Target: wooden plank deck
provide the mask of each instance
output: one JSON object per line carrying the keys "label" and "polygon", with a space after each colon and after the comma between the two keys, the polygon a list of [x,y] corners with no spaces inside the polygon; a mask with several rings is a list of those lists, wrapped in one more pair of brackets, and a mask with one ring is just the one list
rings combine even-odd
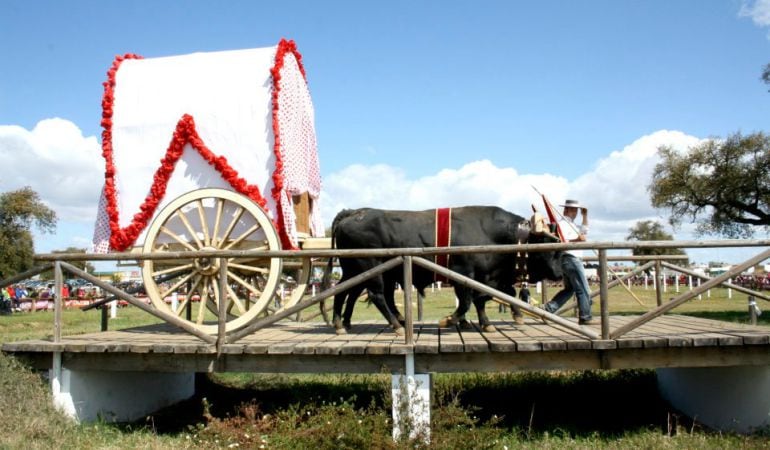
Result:
{"label": "wooden plank deck", "polygon": [[[415,324],[415,345],[409,346],[380,321],[357,322],[350,333],[338,336],[331,327],[316,323],[280,322],[232,344],[225,344],[219,354],[215,347],[168,324],[63,337],[60,343],[38,340],[3,343],[2,351],[25,357],[40,367],[50,367],[52,352],[62,352],[65,365],[87,370],[232,371],[281,372],[347,372],[398,371],[404,364],[403,354],[414,353],[416,370],[423,372],[492,371],[560,369],[695,367],[770,364],[770,327],[751,326],[678,315],[663,315],[615,340],[592,340],[549,323],[530,318],[525,325],[516,325],[509,321],[495,321],[496,333],[481,333],[476,325],[469,329],[440,328],[434,323]],[[632,316],[611,316],[611,330],[636,318]]]}

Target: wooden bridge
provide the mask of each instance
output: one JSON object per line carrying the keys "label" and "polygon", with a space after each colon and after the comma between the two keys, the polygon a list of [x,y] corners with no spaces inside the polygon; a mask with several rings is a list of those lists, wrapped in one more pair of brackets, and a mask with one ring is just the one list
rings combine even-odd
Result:
{"label": "wooden bridge", "polygon": [[[523,326],[507,321],[493,321],[498,332],[482,333],[477,329],[441,328],[435,323],[415,323],[414,345],[408,345],[380,320],[357,323],[349,334],[337,335],[332,327],[321,323],[280,322],[249,335],[236,343],[223,345],[220,349],[174,327],[166,324],[62,337],[60,341],[36,340],[6,343],[2,345],[2,351],[16,354],[34,362],[38,368],[51,368],[54,352],[62,352],[64,366],[76,370],[97,370],[205,372],[360,373],[403,372],[405,354],[414,354],[415,372],[501,372],[527,370],[563,370],[770,365],[770,328],[737,324],[680,315],[665,315],[651,321],[616,339],[590,339],[572,331],[530,317]],[[638,316],[611,316],[611,327],[620,327]]]}
{"label": "wooden bridge", "polygon": [[[624,286],[622,278],[610,282],[607,267],[607,249],[758,246],[770,248],[770,241],[708,241],[691,243],[658,241],[650,242],[551,244],[447,248],[239,252],[227,251],[186,252],[183,257],[219,258],[220,274],[226,271],[229,257],[329,258],[336,256],[374,256],[389,260],[324,292],[234,330],[226,330],[224,302],[219,302],[217,335],[209,335],[174,314],[159,310],[65,262],[68,258],[132,260],[174,258],[175,254],[37,255],[47,264],[34,270],[54,269],[59,294],[64,270],[89,281],[115,296],[167,322],[159,325],[71,336],[62,335],[61,302],[56,296],[53,339],[3,343],[2,351],[26,358],[37,367],[51,369],[54,398],[63,398],[72,416],[90,418],[77,411],[78,405],[94,403],[93,410],[113,407],[115,387],[103,387],[98,395],[92,392],[127,373],[131,384],[141,384],[144,397],[167,397],[172,387],[179,388],[176,399],[191,395],[193,383],[188,375],[203,372],[303,372],[390,373],[407,380],[405,386],[394,381],[394,391],[410,392],[407,401],[411,406],[415,395],[429,404],[429,373],[441,372],[501,372],[527,370],[560,370],[654,368],[668,375],[658,377],[677,387],[666,396],[681,410],[698,416],[705,424],[709,411],[742,411],[741,404],[732,404],[745,398],[765,402],[741,424],[766,424],[770,405],[770,328],[731,323],[673,314],[672,309],[721,284],[746,292],[728,282],[732,277],[770,258],[767,248],[756,256],[664,303],[658,281],[657,307],[641,315],[611,315],[608,289],[617,284]],[[403,266],[404,285],[411,285],[413,263],[520,309],[529,315],[523,326],[504,320],[492,321],[498,331],[482,333],[473,323],[470,328],[439,328],[435,321],[413,320],[411,289],[404,290],[405,334],[397,335],[380,320],[355,324],[351,333],[339,336],[327,324],[284,321],[346,289],[398,266]],[[576,320],[552,314],[432,263],[423,257],[446,253],[520,252],[561,250],[567,248],[598,249],[600,288],[592,295],[600,298],[601,325],[581,326]],[[698,405],[704,389],[709,389],[711,406]],[[662,268],[660,260],[637,267],[636,272],[655,263],[658,277]],[[128,393],[124,402],[133,403],[141,395]],[[29,272],[2,282],[8,284],[29,276]],[[142,406],[139,415],[152,411],[150,404]],[[425,388],[418,396],[414,379]],[[730,389],[713,385],[729,381]],[[728,419],[713,419],[717,427]],[[754,292],[758,298],[769,299],[762,293]],[[427,427],[424,417],[417,421]],[[226,286],[220,285],[223,299]],[[112,403],[100,404],[107,397]],[[677,400],[680,391],[687,394]],[[687,406],[694,397],[696,404]]]}

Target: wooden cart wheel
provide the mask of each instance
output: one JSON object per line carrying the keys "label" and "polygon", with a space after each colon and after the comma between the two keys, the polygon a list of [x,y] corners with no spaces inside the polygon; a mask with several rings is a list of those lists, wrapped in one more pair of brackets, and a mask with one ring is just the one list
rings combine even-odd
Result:
{"label": "wooden cart wheel", "polygon": [[[281,273],[281,258],[228,258],[226,293],[223,299],[219,289],[220,262],[218,258],[181,258],[167,260],[144,260],[142,274],[147,293],[154,306],[188,320],[201,330],[210,334],[216,334],[218,330],[217,321],[220,301],[225,301],[227,313],[226,330],[231,331],[245,326],[264,310],[274,297]],[[153,221],[147,233],[143,249],[144,253],[187,252],[206,250],[281,250],[280,242],[272,222],[261,208],[245,196],[225,189],[207,188],[186,193],[168,204]],[[174,292],[186,293],[175,312],[168,302]]]}

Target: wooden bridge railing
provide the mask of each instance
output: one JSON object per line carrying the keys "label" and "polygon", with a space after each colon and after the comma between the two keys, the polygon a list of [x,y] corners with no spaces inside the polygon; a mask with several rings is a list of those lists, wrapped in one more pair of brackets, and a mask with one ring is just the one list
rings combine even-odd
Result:
{"label": "wooden bridge railing", "polygon": [[[235,251],[227,250],[186,252],[87,254],[40,254],[35,256],[35,260],[43,262],[40,266],[0,282],[0,288],[25,279],[54,267],[55,278],[54,342],[61,342],[61,323],[63,270],[101,287],[110,294],[199,338],[206,343],[213,344],[221,351],[223,345],[233,343],[258,330],[315,305],[322,301],[399,265],[403,264],[405,286],[411,285],[413,263],[438,273],[458,283],[492,296],[497,299],[591,339],[615,339],[716,286],[726,284],[735,289],[740,288],[727,283],[731,278],[770,257],[769,248],[719,276],[708,280],[696,288],[665,303],[618,328],[609,330],[609,317],[608,289],[624,280],[620,279],[609,282],[607,262],[611,259],[637,259],[629,256],[607,256],[607,250],[621,250],[678,248],[770,247],[770,240],[718,240],[714,241],[645,241],[526,244],[494,246],[470,246],[446,248],[358,249],[351,250],[323,249],[288,251]],[[156,259],[186,259],[203,257],[220,258],[220,272],[226,274],[228,258],[295,258],[374,257],[391,259],[371,269],[295,305],[253,322],[237,330],[226,333],[226,302],[221,301],[218,317],[218,332],[216,336],[209,335],[173,314],[158,309],[74,266],[66,261],[138,261]],[[594,249],[598,252],[600,287],[598,292],[601,308],[601,334],[538,308],[429,261],[424,258],[440,254],[502,253],[555,251],[569,249]],[[414,345],[411,289],[404,289],[405,325],[405,344]],[[649,257],[654,260],[634,270],[636,274],[656,263],[659,275],[661,266],[684,272],[683,268],[659,262],[661,258]],[[226,277],[220,276],[220,298],[226,298]],[[769,300],[767,296],[749,290],[753,296]]]}

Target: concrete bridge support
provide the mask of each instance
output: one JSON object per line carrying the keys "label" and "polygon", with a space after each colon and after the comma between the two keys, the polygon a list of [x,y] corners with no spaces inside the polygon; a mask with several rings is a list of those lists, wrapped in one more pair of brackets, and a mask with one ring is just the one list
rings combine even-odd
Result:
{"label": "concrete bridge support", "polygon": [[663,397],[669,401],[671,405],[698,422],[715,429],[743,433],[749,433],[770,426],[770,366],[737,366],[733,367],[673,368],[657,369],[658,386]]}

